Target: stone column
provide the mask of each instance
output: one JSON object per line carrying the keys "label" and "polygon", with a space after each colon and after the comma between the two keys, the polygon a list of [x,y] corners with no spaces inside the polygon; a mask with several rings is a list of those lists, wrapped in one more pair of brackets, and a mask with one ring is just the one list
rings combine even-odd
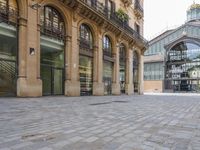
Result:
{"label": "stone column", "polygon": [[97,46],[94,46],[94,50],[93,67],[93,95],[98,96],[104,95],[104,85],[102,81],[103,75],[103,60],[102,43],[102,37],[100,33],[98,36],[98,39]]}
{"label": "stone column", "polygon": [[128,49],[126,56],[127,56],[126,59],[126,83],[125,88],[126,94],[130,95],[133,94],[133,74],[132,70],[133,72],[132,67],[133,69],[132,61],[133,63],[132,58],[132,50],[130,49]]}
{"label": "stone column", "polygon": [[22,91],[25,80],[27,77],[26,73],[27,59],[26,54],[27,56],[27,19],[23,18],[19,18],[18,36],[18,72],[17,89],[17,95],[20,96],[21,96],[23,91]]}
{"label": "stone column", "polygon": [[42,83],[40,77],[40,68],[38,64],[39,64],[40,54],[40,47],[38,46],[40,41],[39,36],[40,34],[38,28],[38,10],[35,10],[30,7],[28,7],[27,25],[26,27],[26,22],[25,20],[21,18],[20,20],[19,31],[19,77],[17,81],[17,96],[24,97],[33,97],[42,96]]}
{"label": "stone column", "polygon": [[72,24],[72,35],[71,42],[69,38],[68,39],[66,47],[67,47],[65,58],[66,58],[67,66],[67,75],[66,73],[67,78],[65,82],[65,95],[70,96],[80,96],[80,91],[79,66],[79,44],[77,34],[78,36],[78,28],[77,21],[73,21]]}
{"label": "stone column", "polygon": [[112,94],[115,95],[120,95],[120,81],[119,77],[120,79],[119,74],[120,70],[119,66],[120,68],[119,63],[119,46],[118,48],[115,44],[113,47],[114,54],[113,55],[114,61],[115,59],[113,66],[113,77],[112,90]]}
{"label": "stone column", "polygon": [[139,84],[138,82],[139,86],[139,88],[138,86],[139,90],[138,93],[142,95],[144,90],[144,84],[143,75],[144,77],[143,72],[144,64],[143,60],[144,58],[144,54],[143,53],[138,57],[140,57],[139,62]]}

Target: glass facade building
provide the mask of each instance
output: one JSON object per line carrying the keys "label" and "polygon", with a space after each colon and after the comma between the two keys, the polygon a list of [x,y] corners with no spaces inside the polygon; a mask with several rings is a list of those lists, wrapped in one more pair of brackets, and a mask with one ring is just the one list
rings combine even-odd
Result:
{"label": "glass facade building", "polygon": [[187,10],[188,19],[186,23],[179,27],[175,29],[169,30],[158,36],[150,41],[150,45],[149,49],[145,52],[144,71],[144,82],[145,86],[144,88],[146,92],[155,92],[157,89],[161,92],[200,92],[200,86],[199,82],[200,78],[199,72],[200,60],[200,22],[199,18],[200,6],[199,4],[194,4]]}

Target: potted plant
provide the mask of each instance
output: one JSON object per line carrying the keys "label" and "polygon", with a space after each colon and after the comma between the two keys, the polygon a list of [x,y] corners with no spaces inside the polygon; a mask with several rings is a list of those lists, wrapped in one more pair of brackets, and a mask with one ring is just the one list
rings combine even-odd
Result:
{"label": "potted plant", "polygon": [[128,14],[125,13],[122,9],[118,9],[118,11],[116,11],[116,16],[123,22],[128,22],[129,18],[130,19],[128,15]]}

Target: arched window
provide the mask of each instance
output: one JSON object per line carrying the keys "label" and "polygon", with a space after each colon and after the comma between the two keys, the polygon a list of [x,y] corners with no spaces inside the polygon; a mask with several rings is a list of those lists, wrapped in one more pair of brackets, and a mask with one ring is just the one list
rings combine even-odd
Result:
{"label": "arched window", "polygon": [[85,24],[83,24],[80,26],[79,33],[80,31],[79,36],[80,41],[79,46],[80,51],[79,60],[79,67],[80,85],[80,95],[92,95],[93,91],[93,38],[91,30],[89,26]]}
{"label": "arched window", "polygon": [[120,64],[119,62],[120,66],[120,83],[121,93],[125,93],[125,82],[126,78],[125,80],[126,72],[125,74],[126,70],[126,49],[124,44],[120,44],[119,58]]}
{"label": "arched window", "polygon": [[92,33],[90,29],[86,24],[82,24],[80,27],[80,48],[84,50],[89,51],[93,49],[93,42]]}
{"label": "arched window", "polygon": [[110,56],[111,58],[112,54],[112,45],[109,37],[108,36],[104,36],[103,39],[103,49],[104,55]]}
{"label": "arched window", "polygon": [[15,25],[16,25],[18,17],[18,13],[17,4],[16,0],[0,0],[0,22],[4,22],[8,24]]}
{"label": "arched window", "polygon": [[53,37],[59,39],[64,40],[65,36],[64,37],[65,33],[64,21],[63,19],[59,12],[54,8],[50,6],[45,6],[41,14],[41,22],[42,28],[41,30],[42,34]]}
{"label": "arched window", "polygon": [[200,45],[187,41],[182,41],[177,44],[170,49],[167,54],[165,78],[167,82],[166,81],[165,88],[167,89],[171,89],[171,88],[175,91],[198,91],[200,90],[199,85],[200,71]]}
{"label": "arched window", "polygon": [[110,38],[106,35],[103,37],[103,52],[104,56],[109,56],[107,57],[103,57],[104,61],[103,62],[103,74],[104,90],[104,95],[111,95],[112,93],[112,83],[113,67],[113,61],[112,59],[108,59],[112,57],[112,46]]}
{"label": "arched window", "polygon": [[[41,42],[40,40],[41,48],[41,56],[40,54],[41,64],[40,70],[42,80],[43,88],[43,95],[64,95],[64,85],[65,73],[64,75],[65,70],[64,66],[65,62],[65,29],[64,20],[60,13],[54,8],[50,6],[44,6],[44,7],[41,13]],[[48,44],[45,43],[48,42]]]}
{"label": "arched window", "polygon": [[200,46],[196,44],[190,42],[186,42],[184,41],[182,42],[181,42],[172,47],[168,54],[168,59],[169,61],[180,60],[191,60],[200,58]]}

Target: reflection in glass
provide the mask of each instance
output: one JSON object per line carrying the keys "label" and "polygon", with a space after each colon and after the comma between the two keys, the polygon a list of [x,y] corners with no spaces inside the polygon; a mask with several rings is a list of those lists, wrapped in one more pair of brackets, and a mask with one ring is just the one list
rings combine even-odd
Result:
{"label": "reflection in glass", "polygon": [[[112,75],[113,69],[112,52],[112,46],[110,38],[107,35],[103,37],[103,52],[104,56],[103,59],[104,57],[103,68],[103,74],[104,90],[104,95],[111,95],[112,93]],[[107,60],[106,58],[107,56]]]}
{"label": "reflection in glass", "polygon": [[188,42],[181,42],[176,45],[168,52],[166,66],[166,79],[171,81],[167,84],[166,89],[174,88],[172,89],[175,91],[186,91],[199,92],[200,90],[199,82],[200,76],[200,46],[196,44]]}
{"label": "reflection in glass", "polygon": [[41,31],[42,34],[41,39],[41,57],[40,55],[41,61],[41,75],[43,86],[43,95],[63,95],[64,93],[64,49],[65,47],[64,42],[64,38],[65,32],[64,23],[63,19],[57,10],[52,7],[48,6],[44,6],[44,11],[42,11],[41,18],[41,22],[42,26]]}
{"label": "reflection in glass", "polygon": [[133,57],[133,77],[134,89],[134,93],[135,91],[137,94],[138,91],[139,86],[138,88],[139,84],[138,86],[139,78],[139,70],[138,72],[139,66],[139,60],[138,55],[134,50]]}
{"label": "reflection in glass", "polygon": [[82,24],[80,27],[80,43],[79,48],[80,52],[79,59],[79,67],[80,85],[80,95],[92,95],[93,83],[93,40],[92,33],[90,29],[86,24]]}
{"label": "reflection in glass", "polygon": [[17,70],[17,43],[18,41],[17,36],[17,31],[18,29],[16,24],[18,19],[18,11],[16,0],[0,0],[0,96],[15,96],[16,94],[16,90]]}
{"label": "reflection in glass", "polygon": [[104,71],[103,69],[103,74],[104,88],[104,95],[111,95],[112,93],[112,77],[113,63],[108,61],[104,61],[103,65]]}
{"label": "reflection in glass", "polygon": [[92,58],[84,56],[80,56],[79,61],[79,67],[80,83],[80,87],[81,93],[79,94],[84,95],[92,95],[92,91],[93,79],[93,72],[92,65],[93,63]]}
{"label": "reflection in glass", "polygon": [[121,93],[125,93],[125,83],[126,85],[125,81],[126,76],[125,78],[126,75],[125,73],[126,67],[126,50],[124,45],[122,43],[120,46],[120,52],[119,56],[120,54],[119,60],[120,58],[120,85]]}

